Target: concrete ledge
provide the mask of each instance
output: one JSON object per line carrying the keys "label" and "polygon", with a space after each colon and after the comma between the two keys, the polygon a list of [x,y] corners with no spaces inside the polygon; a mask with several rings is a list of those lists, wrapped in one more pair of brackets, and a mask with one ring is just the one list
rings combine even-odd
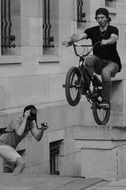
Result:
{"label": "concrete ledge", "polygon": [[74,125],[73,134],[74,139],[79,140],[83,139],[84,141],[84,139],[88,140],[92,139],[93,141],[93,139],[102,140],[119,140],[121,141],[126,140],[126,128],[125,128],[121,126],[114,126],[108,125],[108,126],[92,125],[88,126],[82,125]]}

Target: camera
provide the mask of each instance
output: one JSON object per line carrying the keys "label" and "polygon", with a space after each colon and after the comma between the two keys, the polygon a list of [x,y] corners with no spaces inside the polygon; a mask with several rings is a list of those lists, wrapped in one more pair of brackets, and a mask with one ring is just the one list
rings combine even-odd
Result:
{"label": "camera", "polygon": [[37,119],[37,110],[33,109],[31,109],[30,112],[29,120],[32,121]]}

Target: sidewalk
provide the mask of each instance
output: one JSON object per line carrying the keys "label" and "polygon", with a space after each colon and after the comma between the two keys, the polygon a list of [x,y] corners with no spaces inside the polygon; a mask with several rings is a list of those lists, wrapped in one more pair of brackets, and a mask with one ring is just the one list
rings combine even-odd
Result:
{"label": "sidewalk", "polygon": [[59,176],[37,176],[27,176],[23,175],[17,176],[13,176],[13,174],[1,174],[0,177],[0,190],[84,190],[98,183],[102,183],[103,181],[103,180],[96,178],[95,179],[93,178],[90,179],[82,178],[63,177]]}
{"label": "sidewalk", "polygon": [[126,190],[126,179],[123,179],[119,181],[114,181],[103,184],[101,184],[99,183],[89,188],[86,189],[89,190]]}
{"label": "sidewalk", "polygon": [[13,176],[13,174],[1,174],[0,177],[0,190],[126,190],[126,179],[125,179],[118,181],[114,181],[110,182],[102,180],[103,179],[93,178],[74,178],[70,177],[52,176],[24,176],[26,175]]}

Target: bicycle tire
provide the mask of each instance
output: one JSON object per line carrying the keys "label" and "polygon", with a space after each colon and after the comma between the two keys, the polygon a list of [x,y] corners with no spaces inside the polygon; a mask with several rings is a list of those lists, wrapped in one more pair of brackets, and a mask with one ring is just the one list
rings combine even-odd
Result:
{"label": "bicycle tire", "polygon": [[[81,98],[81,90],[82,92],[80,81],[80,72],[78,68],[76,67],[71,67],[68,71],[66,76],[65,85],[65,90],[66,98],[68,102],[71,106],[76,106],[79,102]],[[75,94],[74,98],[73,96],[72,98],[71,90],[73,90]],[[75,82],[74,80],[75,78]]]}
{"label": "bicycle tire", "polygon": [[95,100],[92,105],[92,110],[95,121],[98,125],[106,125],[108,123],[110,116],[111,105],[109,103],[109,108],[105,108],[107,109],[99,107],[97,102]]}

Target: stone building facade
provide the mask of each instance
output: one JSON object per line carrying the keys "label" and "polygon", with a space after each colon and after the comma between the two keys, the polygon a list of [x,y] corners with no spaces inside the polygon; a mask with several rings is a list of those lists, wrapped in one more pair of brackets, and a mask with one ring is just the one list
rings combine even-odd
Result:
{"label": "stone building facade", "polygon": [[[0,127],[7,126],[10,120],[18,116],[22,113],[24,106],[30,104],[34,104],[38,109],[38,123],[45,121],[49,123],[49,128],[45,133],[41,142],[35,142],[31,134],[19,145],[18,149],[23,151],[26,164],[25,173],[38,175],[43,174],[52,174],[68,176],[102,177],[106,179],[117,179],[126,177],[126,169],[125,165],[126,151],[125,145],[126,141],[125,127],[126,123],[126,92],[125,83],[126,37],[126,14],[125,12],[126,4],[125,0],[47,0],[0,0],[1,4],[1,42],[0,69]],[[112,18],[112,23],[118,27],[120,35],[118,43],[118,50],[122,61],[123,67],[122,71],[113,81],[113,85],[111,95],[112,108],[110,120],[107,126],[98,126],[94,121],[89,104],[84,97],[76,107],[71,107],[66,100],[63,86],[66,74],[69,68],[77,63],[77,59],[73,53],[73,49],[62,46],[62,41],[66,40],[71,34],[82,32],[86,27],[95,25],[96,23],[94,16],[95,10],[100,7],[107,7]],[[78,8],[81,8],[81,12],[78,12]],[[2,171],[2,160],[1,162],[1,173]]]}

